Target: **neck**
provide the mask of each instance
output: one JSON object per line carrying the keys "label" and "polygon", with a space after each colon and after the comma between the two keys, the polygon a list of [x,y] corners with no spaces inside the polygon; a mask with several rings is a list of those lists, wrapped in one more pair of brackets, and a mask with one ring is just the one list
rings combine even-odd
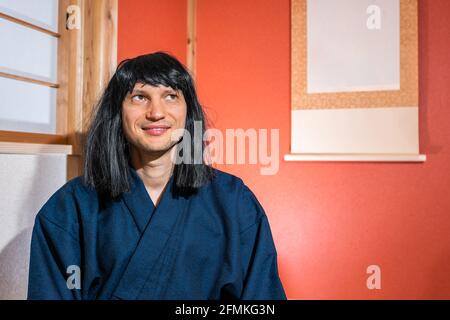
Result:
{"label": "neck", "polygon": [[147,189],[153,190],[158,192],[163,190],[172,175],[174,167],[174,163],[172,160],[176,150],[176,147],[166,151],[158,153],[145,153],[133,148],[130,152],[131,160],[132,164],[136,171],[143,181]]}

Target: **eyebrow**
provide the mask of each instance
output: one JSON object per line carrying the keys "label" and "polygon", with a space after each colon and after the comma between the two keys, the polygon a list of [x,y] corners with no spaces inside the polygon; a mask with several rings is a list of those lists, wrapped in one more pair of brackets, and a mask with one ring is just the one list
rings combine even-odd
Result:
{"label": "eyebrow", "polygon": [[142,95],[146,94],[146,91],[137,89],[135,89],[129,94],[137,94]]}
{"label": "eyebrow", "polygon": [[[133,94],[144,95],[148,93],[144,90],[138,89],[132,89],[134,90],[130,93]],[[163,94],[168,93],[173,93],[178,94],[177,90],[171,89],[173,88],[168,88],[170,89],[164,89]]]}

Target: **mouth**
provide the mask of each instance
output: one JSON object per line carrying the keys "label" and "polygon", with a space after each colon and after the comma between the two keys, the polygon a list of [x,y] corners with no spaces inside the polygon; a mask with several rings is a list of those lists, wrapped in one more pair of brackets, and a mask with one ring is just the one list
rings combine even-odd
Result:
{"label": "mouth", "polygon": [[158,136],[162,135],[171,128],[169,127],[171,126],[161,125],[150,125],[152,126],[147,126],[142,128],[145,133],[152,136]]}

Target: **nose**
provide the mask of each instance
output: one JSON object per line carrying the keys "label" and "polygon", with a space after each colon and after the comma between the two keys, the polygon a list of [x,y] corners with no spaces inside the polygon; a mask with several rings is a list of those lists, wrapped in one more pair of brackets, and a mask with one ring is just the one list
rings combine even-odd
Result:
{"label": "nose", "polygon": [[150,105],[150,106],[146,112],[146,118],[149,120],[153,121],[157,121],[164,118],[165,116],[165,108],[163,104],[161,103],[156,99],[151,101],[153,102]]}

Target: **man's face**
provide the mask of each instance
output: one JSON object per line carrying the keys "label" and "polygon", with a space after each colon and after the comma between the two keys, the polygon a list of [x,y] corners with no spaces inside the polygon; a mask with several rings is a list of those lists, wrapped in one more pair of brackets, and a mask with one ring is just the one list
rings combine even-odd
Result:
{"label": "man's face", "polygon": [[[169,150],[176,142],[172,138],[172,133],[177,129],[185,129],[187,106],[182,92],[161,85],[157,86],[153,86],[137,82],[132,92],[127,94],[122,105],[122,115],[123,129],[125,136],[131,147],[147,153],[158,153]],[[182,136],[178,133],[177,136]]]}

